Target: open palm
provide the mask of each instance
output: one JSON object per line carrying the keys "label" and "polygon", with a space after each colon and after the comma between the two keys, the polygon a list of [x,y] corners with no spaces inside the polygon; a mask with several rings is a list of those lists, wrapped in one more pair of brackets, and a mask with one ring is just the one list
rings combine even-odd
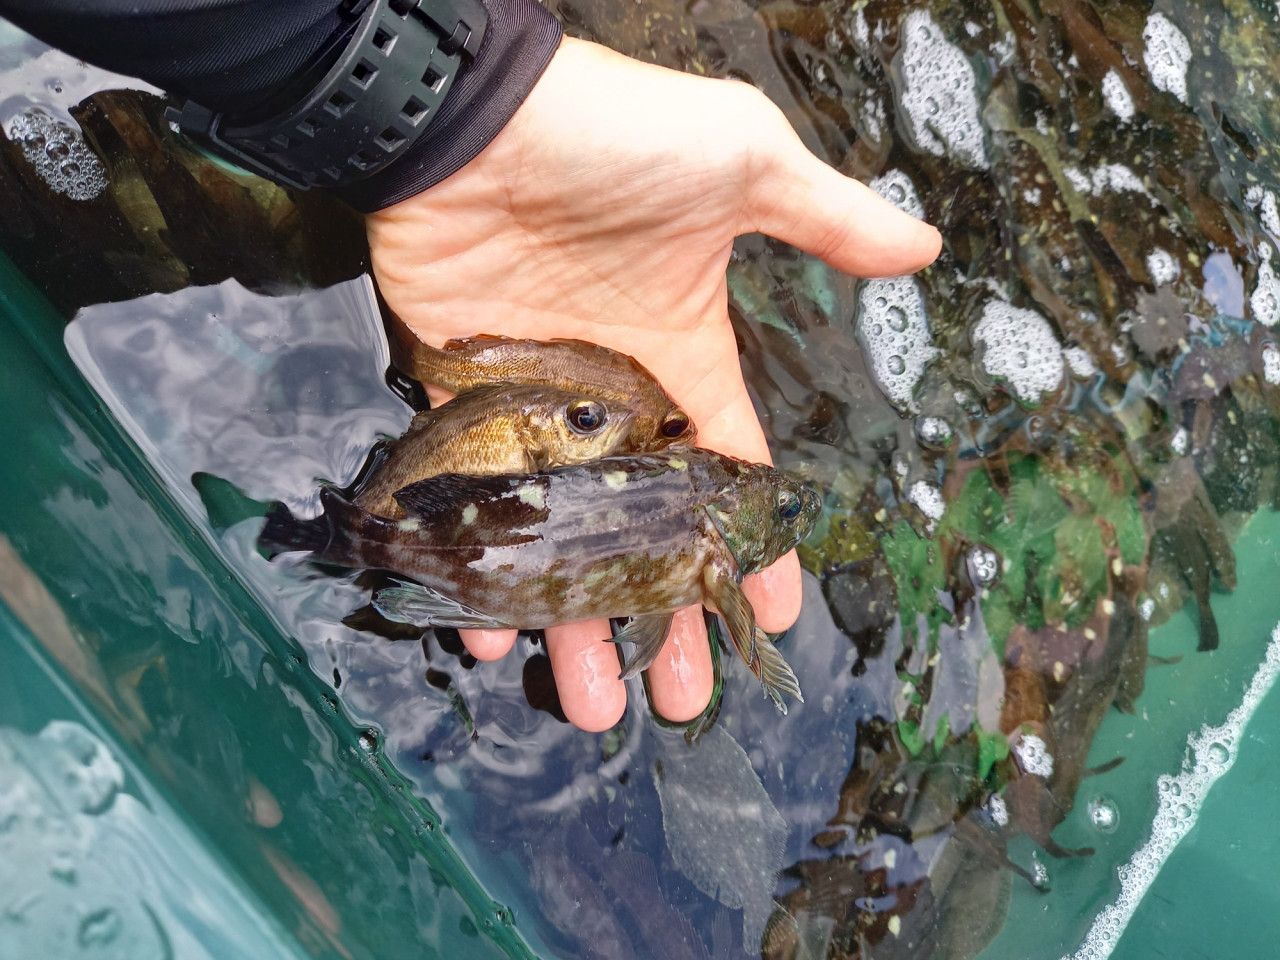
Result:
{"label": "open palm", "polygon": [[[795,244],[840,269],[863,276],[898,275],[932,262],[941,244],[937,233],[810,155],[775,106],[748,85],[696,77],[640,63],[593,44],[566,39],[529,97],[497,139],[460,172],[430,190],[367,218],[374,271],[388,307],[418,336],[432,344],[481,333],[538,338],[568,337],[593,341],[632,355],[647,367],[697,423],[700,444],[743,459],[769,462],[767,443],[744,386],[727,310],[726,267],[734,237],[757,230]],[[584,730],[605,730],[621,717],[626,696],[606,620],[565,625],[547,631],[548,650],[565,715]],[[712,690],[712,665],[700,610],[679,614],[663,652],[648,672],[654,709],[671,720],[688,720],[704,709]],[[773,632],[791,626],[800,611],[800,577],[793,553],[744,584],[762,627]],[[514,631],[466,631],[463,641],[478,659],[496,659],[511,649]]]}

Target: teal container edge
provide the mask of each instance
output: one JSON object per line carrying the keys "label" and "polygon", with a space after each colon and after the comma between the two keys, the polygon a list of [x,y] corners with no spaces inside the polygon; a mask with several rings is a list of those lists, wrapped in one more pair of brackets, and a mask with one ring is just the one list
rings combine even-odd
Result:
{"label": "teal container edge", "polygon": [[[39,670],[61,679],[64,694],[128,760],[131,775],[147,779],[146,792],[179,813],[227,878],[228,888],[242,890],[275,931],[292,929],[302,955],[356,958],[435,955],[534,957],[508,911],[489,896],[450,844],[437,815],[369,743],[306,664],[299,647],[255,604],[236,575],[183,516],[134,444],[114,422],[61,349],[63,321],[6,258],[0,258],[0,329],[9,368],[0,390],[8,415],[0,439],[7,452],[0,473],[10,493],[0,508],[0,530],[34,581],[47,591],[97,675],[89,684],[43,646],[18,640],[16,611],[0,611],[1,642],[18,658],[39,656]],[[265,793],[268,812],[255,824],[240,811]],[[165,615],[165,597],[183,596],[188,608]],[[333,784],[315,770],[327,763],[344,768]],[[69,519],[91,511],[93,529]],[[282,851],[258,835],[283,836]],[[146,622],[147,606],[160,611],[157,623]],[[272,792],[262,785],[271,779],[287,785]],[[317,800],[316,783],[333,794]],[[286,826],[263,826],[279,815]]]}

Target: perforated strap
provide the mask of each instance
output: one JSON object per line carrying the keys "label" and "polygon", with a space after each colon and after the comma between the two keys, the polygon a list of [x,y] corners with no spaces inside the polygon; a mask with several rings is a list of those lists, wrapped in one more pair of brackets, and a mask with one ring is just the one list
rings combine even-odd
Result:
{"label": "perforated strap", "polygon": [[348,6],[361,19],[340,58],[317,85],[293,107],[266,120],[242,123],[190,101],[167,114],[183,133],[203,142],[211,151],[252,172],[298,189],[343,187],[372,176],[399,158],[428,128],[463,65],[480,52],[488,16],[476,0],[358,0]]}

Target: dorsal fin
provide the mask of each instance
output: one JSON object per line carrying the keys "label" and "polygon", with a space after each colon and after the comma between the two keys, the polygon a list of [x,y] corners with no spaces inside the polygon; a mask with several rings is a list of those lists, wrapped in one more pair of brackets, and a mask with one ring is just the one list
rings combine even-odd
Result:
{"label": "dorsal fin", "polygon": [[496,476],[473,476],[457,474],[444,474],[415,482],[394,493],[395,499],[409,515],[430,522],[452,518],[460,518],[469,523],[462,515],[471,507],[491,509],[497,501],[502,501],[503,522],[508,524],[517,519],[509,511],[530,512],[529,521],[539,519],[544,513],[547,477],[510,475]]}

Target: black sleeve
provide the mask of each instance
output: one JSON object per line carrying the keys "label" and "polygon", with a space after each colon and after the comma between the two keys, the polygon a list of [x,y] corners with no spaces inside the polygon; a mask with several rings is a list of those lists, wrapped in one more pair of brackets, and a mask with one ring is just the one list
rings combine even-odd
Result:
{"label": "black sleeve", "polygon": [[[96,65],[145,80],[173,94],[188,97],[212,109],[240,115],[265,110],[335,58],[354,26],[341,12],[342,0],[0,0],[0,14],[39,38]],[[428,130],[401,159],[373,177],[340,191],[355,206],[368,212],[412,196],[450,175],[478,154],[506,124],[544,70],[560,41],[560,25],[536,0],[481,0],[490,17],[480,54],[460,74]]]}

